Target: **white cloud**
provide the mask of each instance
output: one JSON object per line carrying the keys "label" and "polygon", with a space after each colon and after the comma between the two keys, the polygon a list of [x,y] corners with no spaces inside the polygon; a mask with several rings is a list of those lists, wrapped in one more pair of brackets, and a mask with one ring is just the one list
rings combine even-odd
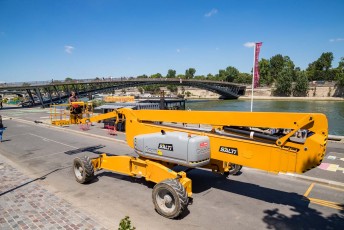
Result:
{"label": "white cloud", "polygon": [[204,15],[206,17],[210,17],[218,13],[218,10],[214,8],[215,9],[213,9]]}
{"label": "white cloud", "polygon": [[333,42],[339,42],[344,41],[344,38],[337,38],[335,39],[331,39],[328,41]]}
{"label": "white cloud", "polygon": [[250,48],[255,46],[255,42],[247,42],[243,45],[246,47]]}
{"label": "white cloud", "polygon": [[182,51],[179,49],[177,49],[176,52],[179,53]]}
{"label": "white cloud", "polygon": [[65,48],[65,52],[69,54],[71,54],[75,48],[72,46],[67,45],[63,48]]}

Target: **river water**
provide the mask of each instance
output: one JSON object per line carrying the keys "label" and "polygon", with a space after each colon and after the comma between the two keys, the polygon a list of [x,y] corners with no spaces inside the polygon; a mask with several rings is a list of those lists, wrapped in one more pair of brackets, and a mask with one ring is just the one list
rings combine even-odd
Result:
{"label": "river water", "polygon": [[[327,116],[329,124],[329,134],[335,135],[339,135],[344,136],[344,102],[340,101],[287,101],[265,100],[255,100],[253,106],[253,112],[302,112],[319,113],[323,113]],[[213,100],[209,101],[187,101],[186,106],[192,110],[219,111],[250,111],[251,101],[249,100]]]}

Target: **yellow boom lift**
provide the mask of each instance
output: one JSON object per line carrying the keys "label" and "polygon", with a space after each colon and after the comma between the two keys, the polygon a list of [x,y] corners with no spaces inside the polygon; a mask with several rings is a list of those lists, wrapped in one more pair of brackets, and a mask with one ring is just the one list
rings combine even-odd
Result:
{"label": "yellow boom lift", "polygon": [[[172,169],[178,164],[192,169],[197,167],[210,169],[215,172],[227,175],[240,170],[240,166],[245,166],[273,172],[280,172],[303,173],[319,165],[324,157],[328,135],[328,125],[326,116],[322,114],[308,113],[239,112],[191,111],[159,110],[134,110],[123,108],[112,112],[78,120],[79,123],[93,122],[113,117],[124,117],[126,125],[126,139],[129,146],[134,149],[137,156],[108,156],[104,154],[92,159],[85,157],[75,159],[73,167],[76,179],[80,183],[86,183],[91,181],[95,171],[102,169],[135,177],[142,177],[157,184],[153,187],[152,198],[155,208],[159,214],[168,218],[174,218],[178,216],[185,210],[192,195],[192,181],[187,176],[186,171],[176,172]],[[301,130],[305,132],[306,138],[294,138],[295,134]],[[266,129],[289,130],[288,132],[266,133]],[[185,128],[183,124],[194,124],[193,128]],[[195,128],[195,124],[201,124],[204,129]]]}

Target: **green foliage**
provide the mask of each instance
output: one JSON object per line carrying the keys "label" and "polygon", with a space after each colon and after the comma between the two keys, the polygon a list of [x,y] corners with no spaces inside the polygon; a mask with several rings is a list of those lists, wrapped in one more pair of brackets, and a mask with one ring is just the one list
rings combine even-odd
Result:
{"label": "green foliage", "polygon": [[226,80],[226,77],[227,75],[225,70],[220,69],[218,74],[216,76],[215,74],[215,79],[213,80],[224,81]]}
{"label": "green foliage", "polygon": [[208,80],[215,80],[215,76],[210,73],[206,76],[207,81]]}
{"label": "green foliage", "polygon": [[137,229],[133,226],[131,226],[131,221],[129,217],[130,216],[125,216],[125,218],[124,218],[120,221],[118,230],[134,230]]}
{"label": "green foliage", "polygon": [[142,93],[143,95],[144,91],[143,87],[138,87],[138,91],[139,91],[141,95]]}
{"label": "green foliage", "polygon": [[148,78],[148,76],[144,74],[142,75],[137,76],[137,78]]}
{"label": "green foliage", "polygon": [[158,73],[151,75],[150,78],[162,78],[163,76],[159,73]]}
{"label": "green foliage", "polygon": [[147,86],[142,86],[142,88],[143,88],[145,92],[149,92],[153,94],[156,94],[160,92],[160,86],[158,85],[145,85]]}
{"label": "green foliage", "polygon": [[188,98],[189,97],[193,94],[191,92],[187,91],[186,90],[185,94]]}
{"label": "green foliage", "polygon": [[305,72],[303,71],[298,71],[296,75],[297,76],[296,79],[295,85],[293,91],[293,95],[297,97],[303,96],[307,96],[308,90],[308,86],[309,84],[307,76]]}
{"label": "green foliage", "polygon": [[184,79],[185,79],[185,75],[181,74],[179,74],[178,73],[177,78]]}
{"label": "green foliage", "polygon": [[[69,77],[67,77],[66,79],[65,77],[65,82],[69,82],[73,81],[73,79]],[[96,77],[96,79],[97,79],[97,78]],[[99,78],[98,77],[98,79],[99,79]]]}
{"label": "green foliage", "polygon": [[190,68],[186,70],[185,73],[185,78],[188,79],[193,79],[194,77],[194,73],[195,75],[196,71],[194,68]]}
{"label": "green foliage", "polygon": [[225,72],[226,78],[224,79],[228,82],[232,82],[239,77],[240,72],[234,67],[230,66],[228,67],[227,67]]}
{"label": "green foliage", "polygon": [[340,71],[344,72],[344,57],[341,57],[340,61],[339,61],[337,69]]}
{"label": "green foliage", "polygon": [[336,75],[336,84],[339,86],[343,87],[344,85],[344,73],[342,72],[338,72]]}
{"label": "green foliage", "polygon": [[290,96],[292,92],[292,70],[289,68],[284,68],[280,73],[277,78],[276,83],[276,88],[274,92],[275,95],[280,96]]}
{"label": "green foliage", "polygon": [[178,87],[175,85],[168,85],[166,88],[171,92],[177,92],[178,91]]}
{"label": "green foliage", "polygon": [[30,86],[30,84],[25,82],[21,85],[24,86]]}
{"label": "green foliage", "polygon": [[167,78],[175,78],[176,76],[176,71],[172,69],[169,69],[167,74],[166,77]]}
{"label": "green foliage", "polygon": [[194,77],[194,79],[201,80],[206,80],[206,76],[202,75],[198,75]]}
{"label": "green foliage", "polygon": [[235,80],[234,78],[234,83],[243,84],[248,84],[252,83],[252,74],[244,73],[239,73],[238,77]]}
{"label": "green foliage", "polygon": [[322,55],[315,61],[309,64],[307,69],[306,70],[307,75],[309,80],[311,81],[318,80],[334,80],[336,74],[330,69],[332,65],[333,58],[333,54],[332,52],[328,52],[326,53],[322,53]]}
{"label": "green foliage", "polygon": [[337,68],[336,69],[336,76],[335,80],[336,80],[338,86],[343,87],[344,85],[344,57],[342,57],[339,63]]}
{"label": "green foliage", "polygon": [[269,60],[265,59],[261,59],[261,61],[259,61],[259,65],[260,79],[260,85],[270,85],[272,84],[274,79],[272,77],[270,73],[270,64]]}
{"label": "green foliage", "polygon": [[90,101],[92,102],[93,109],[94,108],[102,105],[106,102],[102,100],[94,100]]}
{"label": "green foliage", "polygon": [[276,80],[281,72],[284,66],[284,59],[282,55],[280,54],[278,54],[270,58],[270,74],[273,80]]}

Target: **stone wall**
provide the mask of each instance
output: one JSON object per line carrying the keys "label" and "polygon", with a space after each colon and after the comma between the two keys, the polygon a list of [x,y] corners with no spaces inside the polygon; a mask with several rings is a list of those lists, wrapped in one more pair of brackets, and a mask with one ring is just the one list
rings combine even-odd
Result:
{"label": "stone wall", "polygon": [[[344,88],[337,87],[334,85],[329,85],[325,86],[321,85],[310,85],[308,92],[308,97],[344,97]],[[254,96],[272,96],[272,92],[273,88],[258,88],[254,89]],[[245,96],[251,96],[251,88],[247,88]]]}

